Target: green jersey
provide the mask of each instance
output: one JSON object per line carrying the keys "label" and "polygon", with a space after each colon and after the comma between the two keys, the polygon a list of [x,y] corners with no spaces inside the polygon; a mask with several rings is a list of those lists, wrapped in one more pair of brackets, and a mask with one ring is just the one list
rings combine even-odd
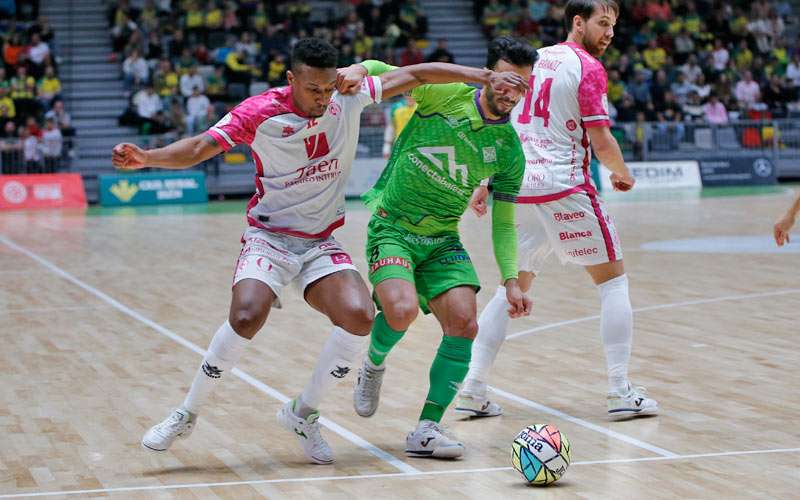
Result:
{"label": "green jersey", "polygon": [[493,121],[483,117],[478,102],[480,90],[461,83],[454,84],[424,85],[416,88],[411,94],[418,104],[416,112],[396,142],[386,168],[375,186],[363,196],[365,201],[372,210],[381,209],[405,229],[426,236],[457,231],[458,222],[466,209],[473,190],[484,179],[493,177],[494,199],[513,202],[519,190],[525,167],[524,155],[516,133],[507,119]]}

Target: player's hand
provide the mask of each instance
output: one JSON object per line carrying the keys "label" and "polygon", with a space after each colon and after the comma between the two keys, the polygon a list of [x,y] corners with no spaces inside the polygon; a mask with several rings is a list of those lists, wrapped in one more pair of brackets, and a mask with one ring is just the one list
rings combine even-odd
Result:
{"label": "player's hand", "polygon": [[486,186],[481,185],[476,188],[471,197],[469,204],[470,207],[477,216],[480,217],[484,216],[487,212],[487,203],[489,192]]}
{"label": "player's hand", "polygon": [[531,310],[532,302],[521,290],[518,285],[517,279],[508,279],[505,284],[507,299],[510,305],[508,312],[510,318],[517,318],[529,315]]}
{"label": "player's hand", "polygon": [[123,170],[132,170],[144,168],[146,164],[146,152],[136,145],[129,143],[120,143],[113,148],[112,153],[112,164],[117,168]]}
{"label": "player's hand", "polygon": [[628,191],[633,188],[635,183],[635,179],[629,174],[624,175],[620,175],[616,173],[613,173],[609,176],[615,191]]}
{"label": "player's hand", "polygon": [[786,214],[776,222],[773,229],[775,242],[778,246],[782,246],[786,243],[790,242],[789,232],[795,223],[795,218],[789,214]]}
{"label": "player's hand", "polygon": [[339,93],[347,95],[354,94],[359,90],[364,77],[366,77],[368,73],[365,67],[360,64],[354,64],[346,68],[338,68],[337,73],[336,88]]}
{"label": "player's hand", "polygon": [[517,73],[511,72],[492,72],[489,78],[489,84],[495,93],[505,95],[510,93],[520,95],[525,94],[529,88],[528,81]]}

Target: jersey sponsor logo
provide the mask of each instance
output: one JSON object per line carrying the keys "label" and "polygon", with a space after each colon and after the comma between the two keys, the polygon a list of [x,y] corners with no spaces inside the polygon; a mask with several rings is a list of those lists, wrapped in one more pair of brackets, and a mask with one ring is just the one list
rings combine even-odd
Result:
{"label": "jersey sponsor logo", "polygon": [[470,194],[456,185],[450,182],[437,171],[425,163],[414,154],[409,152],[408,157],[409,161],[417,167],[422,172],[429,177],[435,182],[440,185],[445,189],[456,193],[462,196],[469,196]]}
{"label": "jersey sponsor logo", "polygon": [[571,119],[566,122],[566,128],[571,131],[575,131],[577,128],[577,123],[575,122],[576,121]]}
{"label": "jersey sponsor logo", "polygon": [[306,129],[310,129],[318,125],[318,122],[316,118],[310,118],[307,123]]}
{"label": "jersey sponsor logo", "polygon": [[478,149],[472,141],[468,138],[467,134],[463,131],[458,131],[457,136],[475,152],[477,153]]}
{"label": "jersey sponsor logo", "polygon": [[559,235],[560,240],[563,241],[571,240],[575,239],[588,238],[592,237],[592,231],[577,231],[575,232],[560,232]]}
{"label": "jersey sponsor logo", "polygon": [[587,214],[583,211],[579,211],[577,212],[557,212],[553,214],[554,220],[558,222],[566,223],[584,219]]}
{"label": "jersey sponsor logo", "polygon": [[442,236],[438,237],[434,237],[422,236],[409,233],[404,235],[403,239],[408,242],[417,245],[432,246],[441,244],[445,242],[450,237]]}
{"label": "jersey sponsor logo", "polygon": [[327,241],[322,243],[317,247],[321,250],[340,249],[339,245],[337,242],[333,241]]}
{"label": "jersey sponsor logo", "polygon": [[337,253],[330,256],[333,264],[337,265],[348,264],[352,265],[352,261],[350,257],[347,253]]}
{"label": "jersey sponsor logo", "polygon": [[571,250],[566,252],[570,256],[574,258],[575,257],[594,255],[597,255],[599,252],[598,248],[583,248]]}
{"label": "jersey sponsor logo", "polygon": [[341,172],[338,157],[330,160],[323,160],[315,164],[301,167],[296,169],[297,177],[285,183],[285,187],[289,187],[308,182],[321,182],[333,180],[340,176]]}
{"label": "jersey sponsor logo", "polygon": [[373,273],[379,269],[386,266],[399,266],[403,267],[407,269],[411,269],[411,264],[407,259],[400,257],[387,257],[376,260],[370,267],[370,273]]}
{"label": "jersey sponsor logo", "polygon": [[338,103],[333,100],[332,99],[329,103],[328,108],[332,116],[338,116],[341,111],[341,107]]}
{"label": "jersey sponsor logo", "polygon": [[562,61],[551,59],[540,59],[536,64],[536,69],[541,68],[556,71],[562,63]]}
{"label": "jersey sponsor logo", "polygon": [[520,141],[523,145],[531,143],[535,148],[547,150],[551,149],[554,145],[553,140],[548,138],[542,137],[538,137],[534,135],[530,135],[525,133],[520,133],[519,136]]}
{"label": "jersey sponsor logo", "polygon": [[293,127],[289,126],[285,126],[282,130],[282,137],[287,137],[295,133],[295,129]]}
{"label": "jersey sponsor logo", "polygon": [[[330,149],[326,135],[323,131],[322,133],[314,135],[304,138],[304,142],[309,160],[313,160],[318,159],[330,153]],[[311,119],[308,124],[311,125]]]}
{"label": "jersey sponsor logo", "polygon": [[[455,151],[455,147],[451,146],[444,146],[440,147],[421,147],[417,149],[427,160],[440,170],[447,172],[452,180],[457,181],[461,178],[460,181],[463,186],[468,186],[468,174],[467,165],[457,163]],[[442,156],[446,157],[446,166],[441,158]]]}
{"label": "jersey sponsor logo", "polygon": [[483,159],[485,163],[491,163],[496,162],[497,158],[496,148],[492,146],[483,147]]}

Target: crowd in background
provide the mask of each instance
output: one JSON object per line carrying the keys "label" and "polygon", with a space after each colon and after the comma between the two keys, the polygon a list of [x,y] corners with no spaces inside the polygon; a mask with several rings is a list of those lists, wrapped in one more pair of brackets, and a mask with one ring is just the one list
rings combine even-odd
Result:
{"label": "crowd in background", "polygon": [[0,1],[0,40],[3,63],[0,67],[0,171],[5,174],[55,172],[64,165],[69,156],[69,138],[75,135],[61,97],[62,85],[58,75],[58,61],[55,35],[47,20],[38,16],[39,2],[29,1]]}
{"label": "crowd in background", "polygon": [[[312,9],[309,1],[197,0],[118,0],[109,4],[108,17],[113,48],[112,59],[120,63],[121,74],[130,92],[130,106],[120,118],[120,124],[138,127],[141,133],[191,134],[202,130],[218,119],[230,105],[272,86],[284,85],[292,45],[300,38],[311,36],[330,40],[340,51],[340,67],[369,58],[378,58],[397,64],[412,64],[424,60],[422,50],[427,47],[427,19],[415,0],[345,0]],[[444,42],[440,42],[437,57],[452,60]]]}
{"label": "crowd in background", "polygon": [[[781,118],[800,116],[800,43],[786,32],[798,22],[789,2],[784,0],[635,0],[620,2],[620,13],[613,43],[602,59],[609,76],[608,98],[612,116],[636,142],[641,142],[645,122],[655,122],[677,142],[684,138],[688,124],[704,123],[722,125],[736,120]],[[475,14],[487,38],[501,34],[515,34],[528,39],[534,46],[547,46],[566,39],[563,2],[540,0],[474,0]]]}

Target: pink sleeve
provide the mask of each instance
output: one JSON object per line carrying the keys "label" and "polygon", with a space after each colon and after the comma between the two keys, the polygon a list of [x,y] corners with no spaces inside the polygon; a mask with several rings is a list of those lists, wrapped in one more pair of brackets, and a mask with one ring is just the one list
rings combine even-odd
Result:
{"label": "pink sleeve", "polygon": [[610,127],[610,119],[608,114],[607,93],[607,76],[605,70],[600,63],[583,60],[584,70],[578,92],[579,105],[584,128],[599,127]]}
{"label": "pink sleeve", "polygon": [[253,140],[255,133],[260,121],[258,116],[262,116],[260,102],[263,96],[259,95],[247,99],[233,109],[208,130],[206,133],[215,139],[220,146],[226,151],[239,144],[250,144]]}

